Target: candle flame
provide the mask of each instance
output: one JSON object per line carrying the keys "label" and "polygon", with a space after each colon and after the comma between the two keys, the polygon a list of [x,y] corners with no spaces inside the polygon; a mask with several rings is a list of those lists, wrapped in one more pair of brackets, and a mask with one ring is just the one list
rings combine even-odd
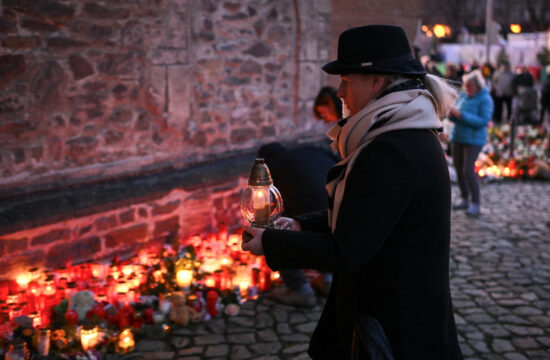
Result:
{"label": "candle flame", "polygon": [[26,273],[23,273],[18,276],[16,280],[17,284],[21,287],[22,290],[26,290],[30,281],[30,275]]}

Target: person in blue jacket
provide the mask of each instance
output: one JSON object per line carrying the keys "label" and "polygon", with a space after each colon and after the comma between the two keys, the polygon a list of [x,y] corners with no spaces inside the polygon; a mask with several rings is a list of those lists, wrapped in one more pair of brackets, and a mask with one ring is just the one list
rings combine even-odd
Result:
{"label": "person in blue jacket", "polygon": [[457,177],[461,195],[461,201],[453,205],[453,209],[467,209],[467,215],[477,218],[480,214],[480,194],[479,185],[475,171],[475,162],[487,138],[487,126],[493,115],[494,104],[482,74],[479,70],[475,70],[463,76],[464,92],[460,94],[455,107],[451,109],[449,118],[454,124],[451,133],[451,152],[457,173]]}

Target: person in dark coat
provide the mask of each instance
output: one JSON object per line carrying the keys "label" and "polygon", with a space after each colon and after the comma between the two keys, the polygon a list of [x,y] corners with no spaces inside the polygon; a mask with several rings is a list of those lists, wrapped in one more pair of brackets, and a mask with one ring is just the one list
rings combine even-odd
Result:
{"label": "person in dark coat", "polygon": [[339,36],[337,60],[322,66],[325,72],[341,76],[338,93],[349,116],[330,129],[328,134],[343,160],[330,169],[327,179],[329,202],[325,215],[307,214],[294,219],[283,217],[275,221],[282,229],[262,229],[249,226],[244,229],[252,238],[242,244],[243,250],[265,256],[268,265],[273,269],[309,268],[333,272],[333,281],[323,312],[312,337],[308,353],[314,359],[360,359],[433,360],[462,359],[456,332],[449,283],[450,215],[451,196],[449,175],[443,151],[436,135],[436,129],[441,128],[441,119],[452,106],[456,92],[443,79],[427,74],[421,64],[414,58],[404,31],[400,27],[385,25],[369,25],[346,30]]}
{"label": "person in dark coat", "polygon": [[542,86],[541,91],[541,99],[540,101],[541,107],[539,123],[542,124],[544,123],[545,112],[550,111],[550,65],[548,65],[545,70],[546,72],[546,79]]}
{"label": "person in dark coat", "polygon": [[[270,171],[274,184],[281,194],[284,208],[282,215],[288,217],[296,217],[303,214],[326,210],[327,194],[325,187],[325,179],[328,171],[339,159],[330,149],[319,146],[304,146],[288,149],[278,143],[271,143],[262,146],[258,153],[258,157],[263,158]],[[317,301],[312,286],[307,280],[305,274],[299,269],[281,270],[281,276],[285,286],[277,287],[267,294],[269,298],[284,304],[309,307],[315,305]],[[326,273],[319,275],[314,284],[323,295],[327,293],[332,281],[332,274]]]}

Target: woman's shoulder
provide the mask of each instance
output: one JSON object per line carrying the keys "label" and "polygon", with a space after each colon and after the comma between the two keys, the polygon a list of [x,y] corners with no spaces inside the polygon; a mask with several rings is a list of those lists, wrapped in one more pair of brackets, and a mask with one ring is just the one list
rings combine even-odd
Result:
{"label": "woman's shoulder", "polygon": [[478,94],[479,97],[484,99],[489,98],[491,98],[490,92],[488,88],[489,87],[485,87],[481,89]]}

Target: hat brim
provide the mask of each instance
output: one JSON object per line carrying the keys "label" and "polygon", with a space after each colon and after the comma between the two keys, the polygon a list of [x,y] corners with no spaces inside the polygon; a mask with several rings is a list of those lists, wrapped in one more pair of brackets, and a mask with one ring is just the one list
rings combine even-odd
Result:
{"label": "hat brim", "polygon": [[393,64],[390,66],[384,66],[384,64],[376,64],[368,66],[363,66],[360,64],[346,64],[339,61],[338,60],[330,62],[322,66],[322,70],[331,75],[340,75],[353,73],[376,74],[400,74],[406,76],[419,76],[426,75],[426,70],[416,58],[400,64]]}

